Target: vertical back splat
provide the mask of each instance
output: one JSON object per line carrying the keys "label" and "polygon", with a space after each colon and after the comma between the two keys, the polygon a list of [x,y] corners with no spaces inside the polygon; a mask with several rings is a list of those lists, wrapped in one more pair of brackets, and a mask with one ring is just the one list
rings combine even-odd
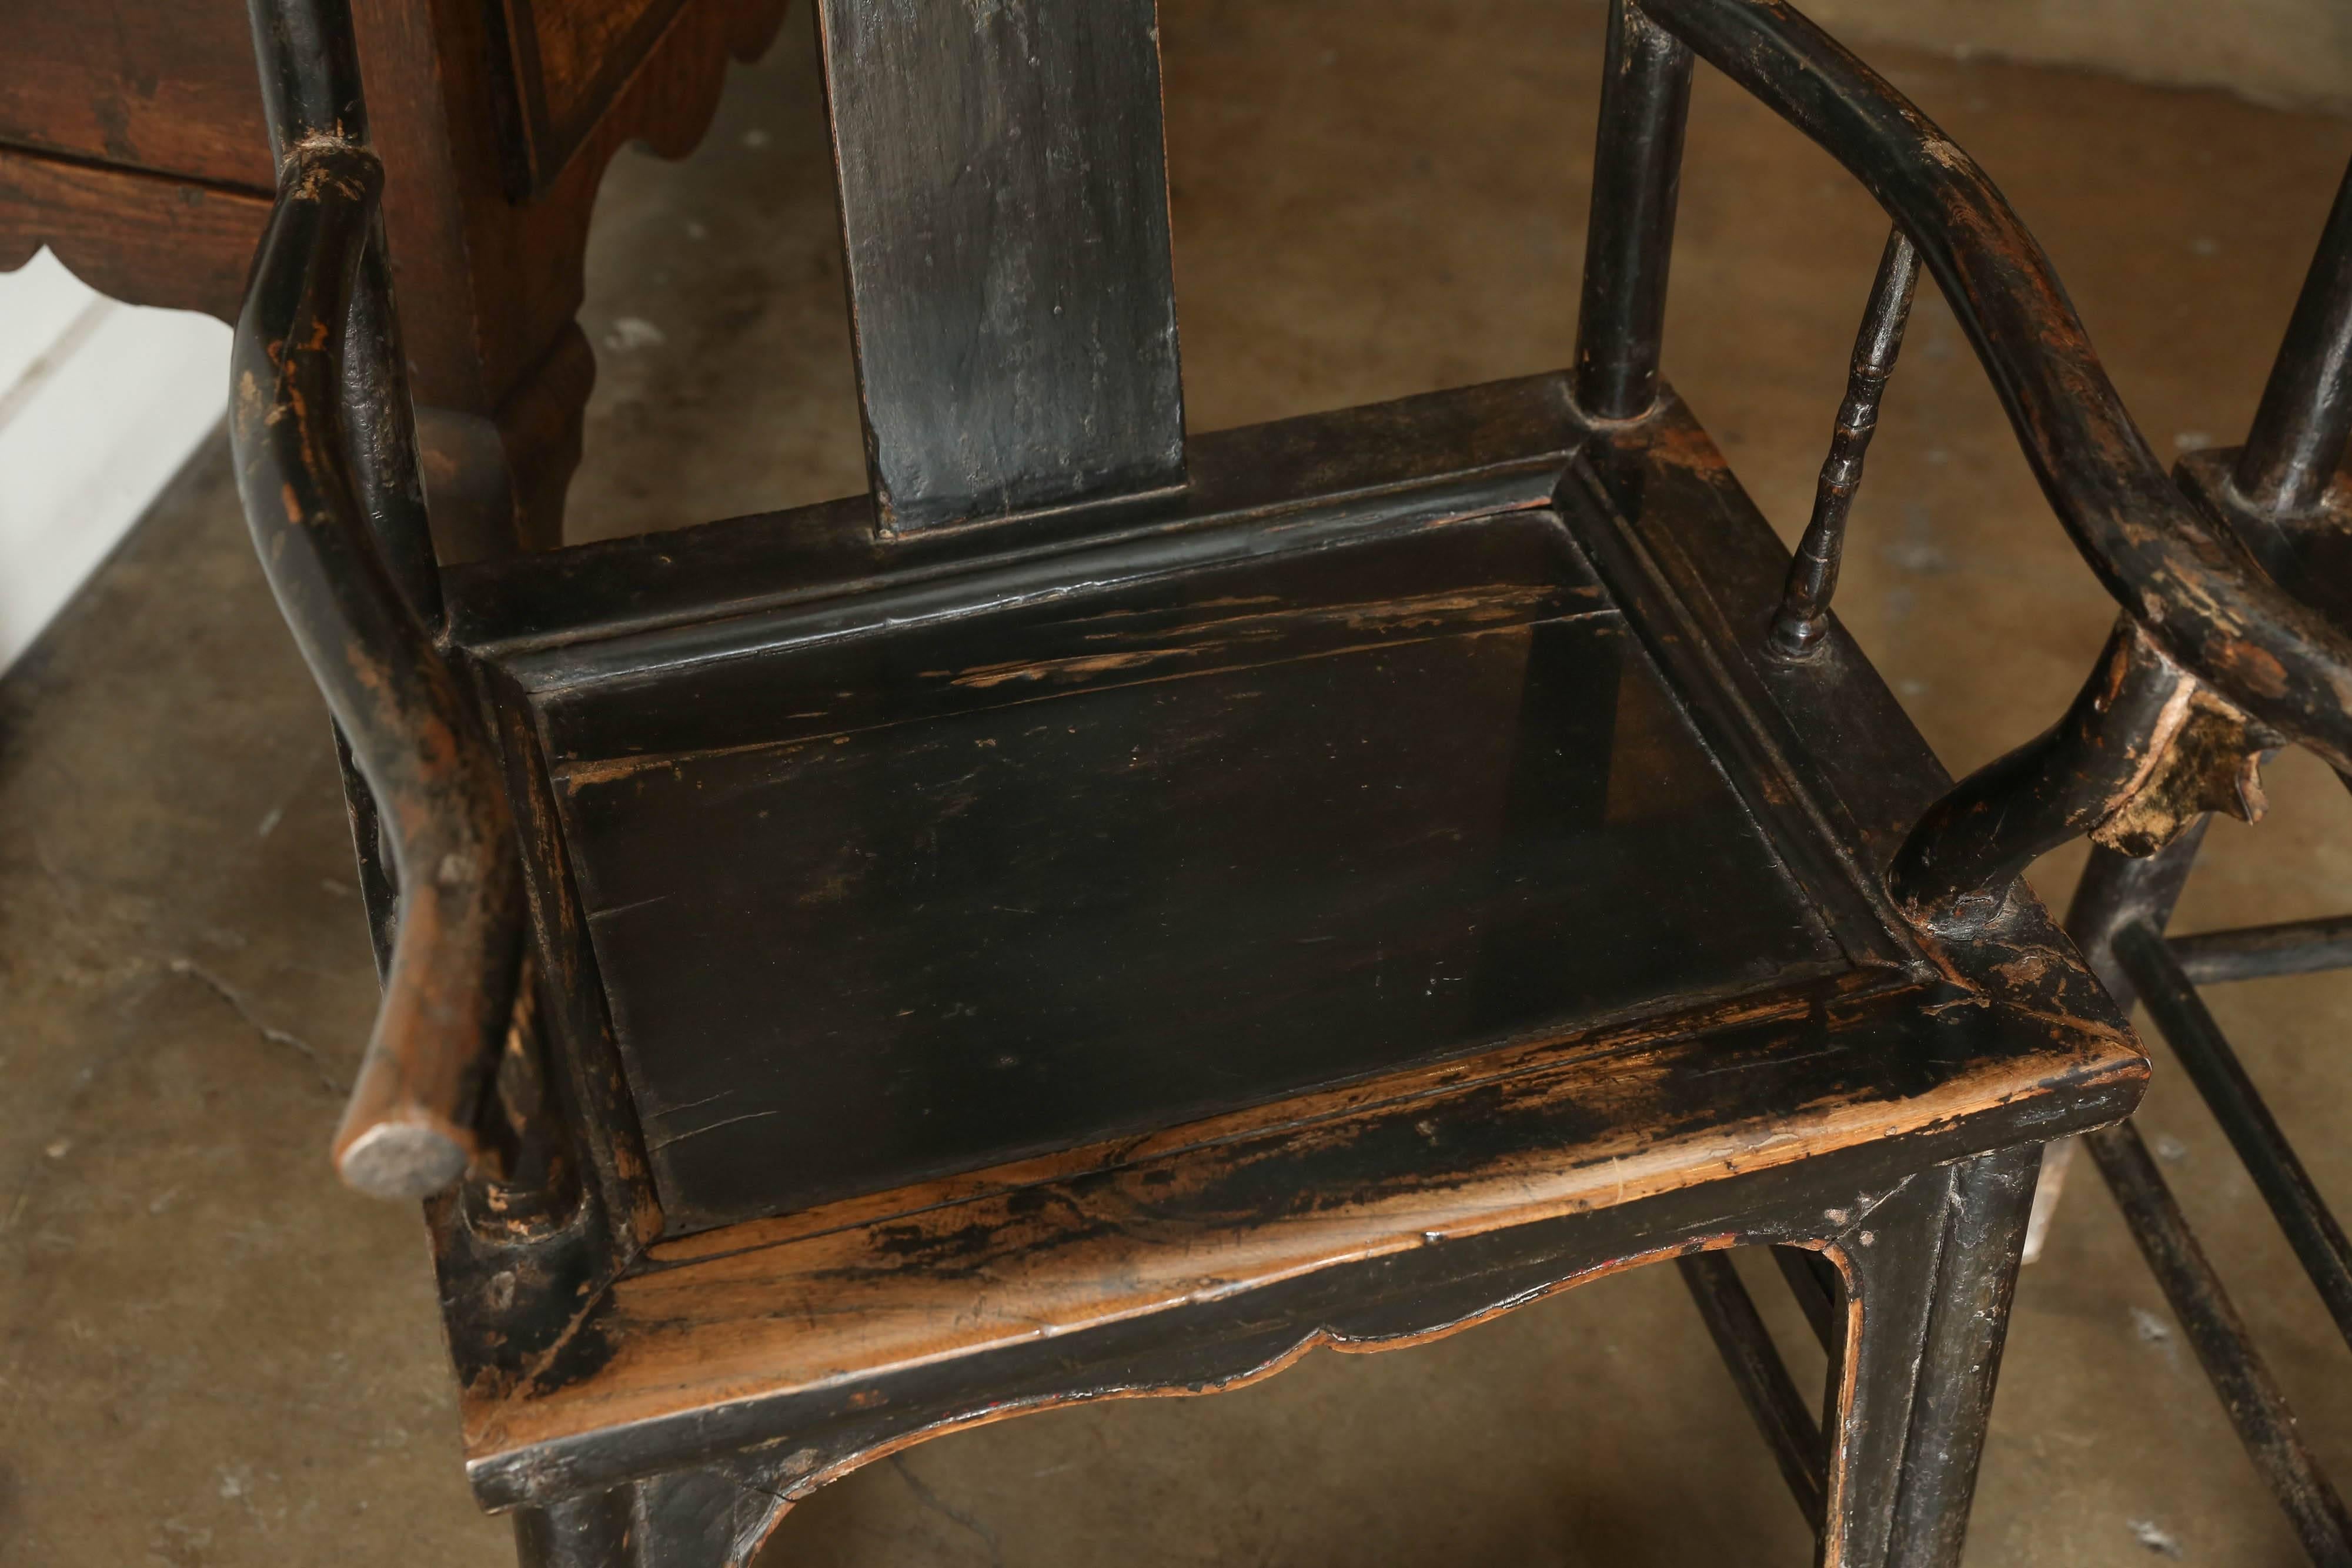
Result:
{"label": "vertical back splat", "polygon": [[1172,488],[1184,476],[1181,396],[1171,263],[1154,0],[1014,0],[908,5],[888,0],[823,0],[820,13],[869,466],[881,529],[893,533]]}

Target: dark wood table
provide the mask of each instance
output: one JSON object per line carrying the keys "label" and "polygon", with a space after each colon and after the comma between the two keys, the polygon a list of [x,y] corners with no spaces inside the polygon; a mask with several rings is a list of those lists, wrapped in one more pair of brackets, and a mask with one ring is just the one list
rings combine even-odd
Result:
{"label": "dark wood table", "polygon": [[[583,296],[583,253],[596,190],[610,155],[632,139],[678,157],[698,141],[715,109],[729,57],[755,58],[776,36],[786,0],[361,0],[353,6],[375,144],[387,164],[385,210],[440,553],[446,561],[478,559],[556,543],[595,361],[575,319]],[[202,310],[232,321],[276,183],[248,23],[239,0],[0,0],[0,271],[20,267],[46,244],[86,283],[127,302]]]}

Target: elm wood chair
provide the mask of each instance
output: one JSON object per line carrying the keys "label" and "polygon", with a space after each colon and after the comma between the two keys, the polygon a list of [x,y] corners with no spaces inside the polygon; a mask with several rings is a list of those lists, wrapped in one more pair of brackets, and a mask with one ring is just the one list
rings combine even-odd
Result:
{"label": "elm wood chair", "polygon": [[[2339,1331],[2352,1343],[2352,1246],[2196,988],[2200,985],[2352,967],[2352,917],[2338,916],[2166,938],[2165,928],[2197,857],[2210,817],[2204,816],[2158,854],[2137,860],[2104,845],[2095,850],[2070,907],[2067,927],[2120,1007],[2142,1001],[2266,1202]],[[2175,478],[2219,532],[2237,542],[2274,584],[2336,626],[2352,631],[2352,474],[2342,466],[2352,429],[2352,169],[2346,173],[2243,447],[2187,454]],[[2254,1462],[2315,1564],[2352,1565],[2352,1517],[2300,1433],[2290,1405],[2134,1125],[2128,1122],[2087,1134],[2085,1144]],[[2211,777],[2234,777],[2236,814],[2251,821],[2262,812],[2258,754],[2284,737],[2230,730],[2192,711],[2183,723],[2207,722]],[[2074,1143],[2052,1145],[2030,1227],[2029,1246],[2038,1250]],[[2243,706],[2268,683],[2260,665],[2248,665],[2225,689]],[[2352,708],[2352,691],[2337,691],[2337,708]]]}
{"label": "elm wood chair", "polygon": [[[1612,18],[1577,363],[1571,371],[1184,439],[1150,0],[1034,0],[991,13],[819,0],[872,494],[787,513],[442,571],[425,528],[342,0],[255,0],[282,180],[238,330],[232,434],[261,561],[337,722],[386,997],[333,1156],[357,1186],[428,1199],[473,1485],[539,1568],[743,1563],[794,1498],[928,1436],[1084,1399],[1230,1387],[1324,1343],[1365,1350],[1425,1340],[1617,1268],[1676,1258],[1831,1564],[1956,1563],[2041,1146],[2128,1113],[2147,1064],[2094,978],[2015,875],[2040,848],[2086,830],[2148,850],[2204,782],[2179,716],[2238,715],[2228,671],[2273,671],[2243,718],[2352,760],[2314,689],[2352,680],[2352,649],[2219,542],[2129,424],[2043,256],[1976,165],[1884,82],[1791,10],[1759,0],[1620,0]],[[2062,522],[2126,609],[2102,684],[2045,738],[1954,788],[1829,612],[1848,507],[1917,272],[1927,270],[1987,367]],[[1893,217],[1811,522],[1793,565],[1657,367],[1684,120],[1698,55],[1838,157]],[[1722,1252],[1760,1243],[1777,1254],[1831,1354],[1819,1413],[1796,1391]]]}

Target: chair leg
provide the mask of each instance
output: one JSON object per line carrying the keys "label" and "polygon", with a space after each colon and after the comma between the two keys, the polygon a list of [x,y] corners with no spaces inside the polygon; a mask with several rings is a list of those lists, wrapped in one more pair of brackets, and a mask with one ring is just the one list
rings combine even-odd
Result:
{"label": "chair leg", "polygon": [[670,1473],[515,1513],[520,1568],[745,1568],[791,1504],[761,1481],[754,1469],[740,1463],[719,1469]]}
{"label": "chair leg", "polygon": [[[2152,856],[2135,860],[2104,846],[2095,848],[2077,885],[2066,919],[2066,930],[2122,1012],[2129,1016],[2137,1000],[2137,989],[2113,953],[2116,937],[2125,925],[2143,921],[2160,933],[2165,927],[2197,856],[2210,818],[2201,818],[2187,832]],[[2023,1250],[2023,1262],[2033,1263],[2041,1256],[2073,1158],[2076,1141],[2069,1138],[2047,1146]]]}
{"label": "chair leg", "polygon": [[1833,1371],[1829,1406],[1832,1436],[1826,1514],[1818,1561],[1826,1568],[1953,1568],[1959,1560],[2040,1155],[2031,1146],[1986,1155],[1920,1175],[1848,1230],[1830,1253],[1845,1277],[1846,1355]]}
{"label": "chair leg", "polygon": [[632,1568],[633,1488],[626,1487],[561,1500],[543,1509],[522,1509],[514,1515],[520,1568]]}

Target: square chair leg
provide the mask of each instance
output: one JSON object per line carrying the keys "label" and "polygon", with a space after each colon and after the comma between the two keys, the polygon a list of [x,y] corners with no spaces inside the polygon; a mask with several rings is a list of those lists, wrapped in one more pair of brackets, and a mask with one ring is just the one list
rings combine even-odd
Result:
{"label": "square chair leg", "polygon": [[755,1463],[740,1459],[718,1467],[667,1473],[537,1509],[520,1510],[515,1516],[520,1568],[730,1568],[750,1561],[791,1505],[774,1490],[765,1486]]}
{"label": "square chair leg", "polygon": [[1827,1515],[1817,1561],[1828,1568],[1950,1568],[1958,1563],[2040,1158],[2038,1147],[1992,1154],[1922,1174],[1875,1208],[1828,1251],[1845,1281],[1844,1364],[1832,1369]]}

